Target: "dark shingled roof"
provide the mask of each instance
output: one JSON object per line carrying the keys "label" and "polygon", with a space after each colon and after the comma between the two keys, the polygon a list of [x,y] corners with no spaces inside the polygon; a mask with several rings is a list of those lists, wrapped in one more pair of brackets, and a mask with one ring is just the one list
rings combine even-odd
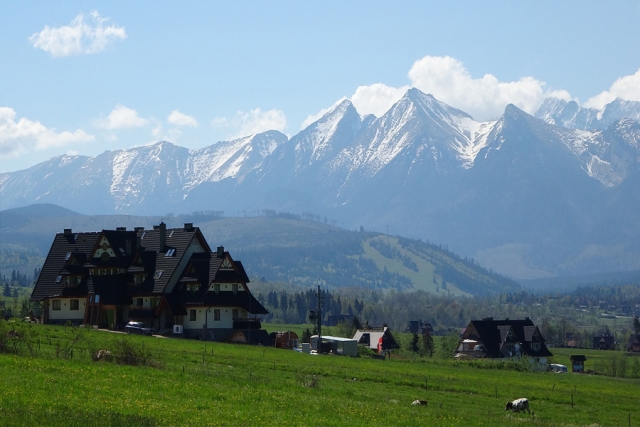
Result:
{"label": "dark shingled roof", "polygon": [[[172,293],[167,297],[170,307],[174,307],[186,305],[198,305],[228,307],[240,307],[252,314],[269,314],[264,307],[251,293],[248,288],[244,291],[239,291],[235,294],[231,291],[223,291],[216,293],[208,290],[211,283],[242,283],[246,286],[249,280],[243,267],[239,261],[233,261],[227,251],[220,257],[215,253],[201,253],[193,254],[189,262]],[[192,292],[185,289],[186,283],[197,283],[201,285],[198,291]],[[221,266],[224,259],[230,259],[234,270],[222,270]]]}
{"label": "dark shingled roof", "polygon": [[31,296],[29,300],[38,302],[52,296],[62,295],[64,286],[62,282],[56,280],[67,263],[67,253],[74,255],[79,259],[85,260],[88,254],[92,252],[102,232],[84,232],[82,233],[58,233],[55,237]]}
{"label": "dark shingled roof", "polygon": [[165,289],[180,262],[185,255],[186,250],[192,242],[193,239],[197,239],[204,251],[209,252],[211,251],[207,243],[198,228],[194,228],[187,230],[183,228],[166,229],[166,241],[164,247],[161,248],[160,242],[161,230],[159,226],[152,230],[137,231],[140,238],[141,245],[146,251],[150,251],[156,253],[155,264],[155,270],[151,278],[153,281],[153,292],[158,293],[165,292]]}

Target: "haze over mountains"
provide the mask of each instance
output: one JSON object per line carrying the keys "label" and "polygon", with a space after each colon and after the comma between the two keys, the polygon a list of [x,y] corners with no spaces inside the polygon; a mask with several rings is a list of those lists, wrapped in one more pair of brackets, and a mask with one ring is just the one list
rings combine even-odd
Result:
{"label": "haze over mountains", "polygon": [[60,156],[23,171],[0,174],[0,208],[5,209],[37,203],[51,203],[87,214],[114,214],[156,215],[208,210],[224,211],[227,215],[266,209],[295,212],[308,212],[335,220],[340,227],[372,229],[448,245],[450,249],[515,278],[547,277],[640,269],[640,195],[637,190],[640,178],[640,102],[615,100],[600,111],[583,108],[574,102],[548,98],[534,118],[511,104],[496,122],[477,122],[469,115],[412,88],[382,117],[361,117],[349,101],[342,101],[316,122],[290,138],[275,130],[230,141],[220,142],[199,150],[189,150],[164,142],[128,150],[108,151],[96,157]]}

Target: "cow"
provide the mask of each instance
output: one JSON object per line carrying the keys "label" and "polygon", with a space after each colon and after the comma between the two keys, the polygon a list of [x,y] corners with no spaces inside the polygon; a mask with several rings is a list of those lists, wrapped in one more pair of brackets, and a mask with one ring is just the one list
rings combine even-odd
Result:
{"label": "cow", "polygon": [[531,414],[529,407],[529,402],[527,398],[520,398],[509,402],[507,402],[505,407],[505,411],[511,410],[514,412],[526,411]]}
{"label": "cow", "polygon": [[427,401],[425,400],[415,400],[411,403],[412,407],[413,405],[422,406],[427,406]]}

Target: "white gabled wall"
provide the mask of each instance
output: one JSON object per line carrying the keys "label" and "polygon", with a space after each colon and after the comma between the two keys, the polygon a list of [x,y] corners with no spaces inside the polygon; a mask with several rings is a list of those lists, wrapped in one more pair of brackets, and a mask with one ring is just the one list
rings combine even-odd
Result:
{"label": "white gabled wall", "polygon": [[[184,317],[184,329],[201,329],[206,321],[208,329],[220,328],[229,329],[233,328],[233,307],[186,307],[187,314]],[[246,310],[238,307],[238,318],[243,319],[247,318],[248,314]],[[215,320],[215,310],[220,310],[220,320]],[[195,310],[195,320],[191,321],[191,310]]]}
{"label": "white gabled wall", "polygon": [[[49,300],[48,311],[50,320],[80,320],[84,319],[86,300],[86,298],[53,298]],[[78,300],[78,310],[70,310],[71,299]],[[54,302],[55,300],[60,301],[60,310],[53,310]]]}

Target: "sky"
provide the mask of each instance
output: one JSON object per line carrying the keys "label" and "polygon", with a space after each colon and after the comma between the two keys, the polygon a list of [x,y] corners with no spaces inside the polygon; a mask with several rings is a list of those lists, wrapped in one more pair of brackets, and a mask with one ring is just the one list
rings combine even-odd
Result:
{"label": "sky", "polygon": [[546,96],[554,96],[598,109],[617,97],[640,102],[640,1],[427,1],[272,1],[268,2],[226,1],[149,1],[121,2],[55,1],[3,2],[0,14],[0,173],[22,170],[61,154],[94,156],[108,150],[128,149],[164,140],[191,149],[272,129],[293,136],[343,99],[350,99],[360,114],[381,115],[412,86],[483,121],[498,119],[510,102],[532,115]]}

